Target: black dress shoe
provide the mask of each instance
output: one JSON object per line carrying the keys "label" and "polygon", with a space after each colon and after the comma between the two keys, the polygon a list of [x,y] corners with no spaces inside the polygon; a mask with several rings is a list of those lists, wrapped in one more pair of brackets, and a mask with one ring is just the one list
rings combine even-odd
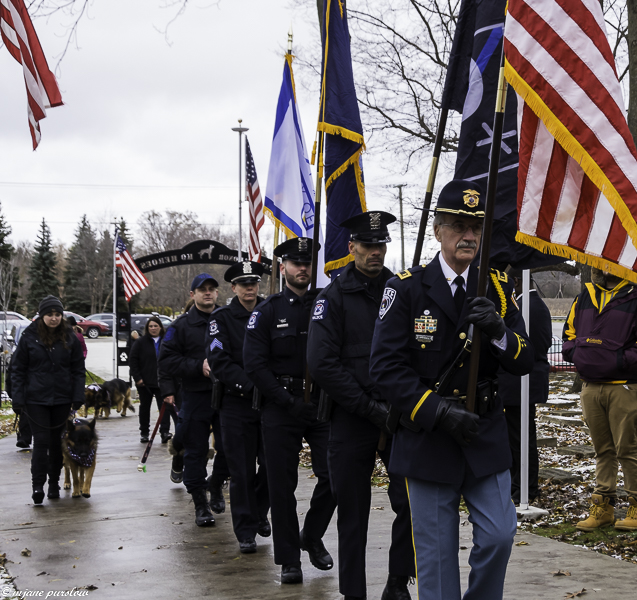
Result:
{"label": "black dress shoe", "polygon": [[409,581],[409,576],[398,576],[389,574],[387,583],[381,597],[381,600],[411,600],[411,596],[407,588]]}
{"label": "black dress shoe", "polygon": [[300,533],[300,548],[303,550],[308,552],[310,560],[313,566],[321,570],[330,570],[333,566],[333,559],[323,544],[322,540],[309,540],[305,537],[303,529]]}
{"label": "black dress shoe", "polygon": [[16,446],[19,448],[25,449],[30,447],[30,443],[26,441],[22,440],[19,439],[16,443]]}
{"label": "black dress shoe", "polygon": [[34,504],[38,505],[42,504],[44,497],[44,492],[43,485],[35,485],[34,484],[33,489],[32,497]]}
{"label": "black dress shoe", "polygon": [[141,435],[140,439],[140,443],[145,444],[146,444],[149,442],[149,438],[148,435]]}
{"label": "black dress shoe", "polygon": [[210,499],[209,503],[212,511],[217,514],[225,513],[225,500],[222,489],[224,483],[222,479],[217,478],[212,474],[208,479],[208,490],[210,493]]}
{"label": "black dress shoe", "polygon": [[209,527],[214,526],[215,520],[207,501],[205,489],[201,488],[193,491],[191,494],[195,507],[196,516],[195,521],[197,526],[202,527]]}
{"label": "black dress shoe", "polygon": [[257,552],[257,545],[255,540],[251,538],[244,540],[239,542],[240,546],[240,552],[243,554],[251,554]]}
{"label": "black dress shoe", "polygon": [[281,569],[281,584],[297,584],[303,582],[303,575],[300,563],[288,565],[283,565]]}
{"label": "black dress shoe", "polygon": [[271,527],[270,523],[267,518],[259,522],[257,532],[261,537],[269,537],[271,534]]}
{"label": "black dress shoe", "polygon": [[169,432],[162,432],[164,433],[160,433],[161,437],[161,443],[163,444],[167,444],[168,441],[172,438],[172,434]]}

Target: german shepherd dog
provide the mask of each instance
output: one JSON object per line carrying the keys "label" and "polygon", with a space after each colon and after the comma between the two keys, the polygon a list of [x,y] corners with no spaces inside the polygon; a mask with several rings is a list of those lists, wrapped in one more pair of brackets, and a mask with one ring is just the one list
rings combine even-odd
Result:
{"label": "german shepherd dog", "polygon": [[94,408],[96,417],[102,416],[106,416],[106,411],[110,412],[111,403],[108,392],[103,387],[96,383],[93,383],[85,388],[84,417],[87,417],[89,408]]}
{"label": "german shepherd dog", "polygon": [[121,416],[125,418],[127,409],[136,412],[131,403],[131,387],[129,383],[121,379],[112,379],[101,384],[101,386],[107,393],[110,401],[109,405],[104,408],[104,414],[107,419],[110,415],[110,408],[114,407]]}
{"label": "german shepherd dog", "polygon": [[62,438],[63,461],[65,472],[64,490],[71,489],[70,475],[72,474],[73,484],[72,498],[82,497],[89,498],[92,479],[96,463],[96,453],[98,442],[98,437],[95,431],[96,417],[91,420],[77,417],[66,422],[66,430]]}

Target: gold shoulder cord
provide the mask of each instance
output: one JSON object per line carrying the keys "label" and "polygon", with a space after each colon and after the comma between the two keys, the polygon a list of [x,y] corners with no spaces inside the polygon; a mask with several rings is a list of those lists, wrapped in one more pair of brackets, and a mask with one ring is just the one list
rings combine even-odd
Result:
{"label": "gold shoulder cord", "polygon": [[490,275],[500,300],[501,304],[500,316],[504,319],[506,313],[506,309],[507,305],[506,298],[504,291],[500,283],[498,278],[495,273],[491,272]]}

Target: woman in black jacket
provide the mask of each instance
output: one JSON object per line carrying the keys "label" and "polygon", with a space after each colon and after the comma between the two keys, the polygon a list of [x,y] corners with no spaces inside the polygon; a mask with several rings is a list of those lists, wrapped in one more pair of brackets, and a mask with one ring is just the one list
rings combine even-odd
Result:
{"label": "woman in black jacket", "polygon": [[11,360],[12,398],[13,409],[16,413],[25,412],[34,436],[31,467],[34,504],[41,504],[44,497],[44,485],[48,479],[48,498],[60,498],[59,480],[62,464],[61,437],[71,408],[77,409],[84,403],[85,366],[81,346],[75,334],[63,317],[63,306],[60,300],[53,296],[48,296],[39,304],[39,316],[23,333]]}
{"label": "woman in black jacket", "polygon": [[[161,320],[154,316],[149,318],[144,329],[144,335],[133,344],[130,356],[130,368],[132,377],[136,384],[140,401],[139,418],[140,428],[140,442],[145,443],[149,442],[150,414],[153,397],[155,398],[159,411],[163,402],[160,395],[157,368],[157,359],[161,342],[165,333]],[[166,410],[160,426],[160,432],[162,443],[167,443],[172,436],[170,432],[170,412]]]}

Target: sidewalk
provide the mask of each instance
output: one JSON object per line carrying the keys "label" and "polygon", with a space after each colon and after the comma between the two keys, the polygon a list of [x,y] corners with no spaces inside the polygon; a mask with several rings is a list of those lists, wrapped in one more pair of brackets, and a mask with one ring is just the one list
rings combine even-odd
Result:
{"label": "sidewalk", "polygon": [[[314,569],[303,553],[304,584],[300,586],[280,586],[279,569],[273,563],[271,538],[257,538],[258,554],[240,555],[232,530],[229,508],[218,517],[215,528],[203,529],[194,525],[194,508],[183,486],[169,482],[170,455],[157,438],[149,459],[147,474],[136,471],[144,446],[139,443],[137,415],[122,418],[117,415],[97,424],[100,442],[91,498],[72,499],[69,492],[62,492],[62,498],[35,508],[30,499],[30,453],[17,451],[14,435],[0,440],[0,553],[6,553],[8,569],[19,591],[42,591],[65,590],[91,585],[98,587],[87,595],[95,599],[165,600],[179,598],[206,598],[218,600],[287,599],[339,600],[337,569],[325,572]],[[505,589],[506,600],[561,599],[586,587],[585,597],[606,600],[635,597],[636,565],[529,534],[518,535],[515,542],[526,541],[528,545],[514,546]],[[373,490],[368,549],[368,599],[379,600],[385,582],[392,513],[384,490]],[[314,483],[310,470],[300,469],[298,512],[302,521]],[[465,588],[469,570],[467,560],[471,544],[470,524],[463,518],[460,530],[460,557]],[[335,518],[324,540],[336,560],[337,556]],[[557,570],[570,571],[571,577],[553,577]],[[31,557],[20,556],[24,547],[32,551]],[[413,600],[417,597],[415,586],[410,586]]]}

